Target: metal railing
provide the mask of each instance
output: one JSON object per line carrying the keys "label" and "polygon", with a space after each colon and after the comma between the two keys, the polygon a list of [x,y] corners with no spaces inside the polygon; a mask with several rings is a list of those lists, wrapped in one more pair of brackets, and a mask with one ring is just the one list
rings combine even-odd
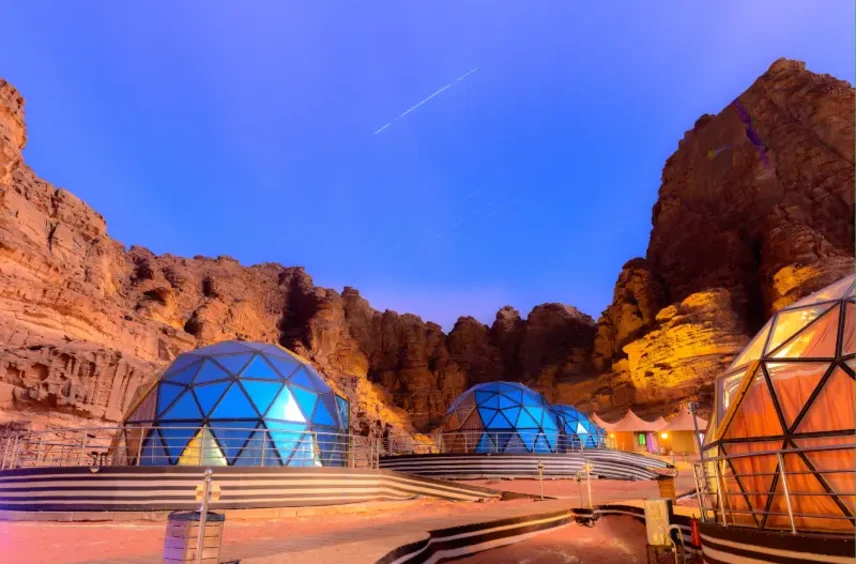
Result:
{"label": "metal railing", "polygon": [[308,431],[253,429],[223,425],[212,429],[179,425],[150,427],[140,425],[103,428],[98,427],[34,431],[12,437],[0,438],[0,470],[46,467],[162,466],[175,465],[198,466],[323,466],[357,468],[378,468],[382,445],[379,439],[349,434]]}
{"label": "metal railing", "polygon": [[517,431],[460,431],[436,433],[432,436],[430,441],[418,441],[409,436],[389,436],[382,441],[382,455],[427,454],[518,454],[535,453],[539,454],[580,452],[606,446],[603,437],[597,436],[584,437],[554,433],[550,434],[534,431],[521,430]]}
{"label": "metal railing", "polygon": [[[703,520],[711,521],[727,527],[732,526],[791,531],[790,533],[828,531],[853,531],[856,519],[851,510],[856,504],[856,491],[828,491],[816,477],[821,476],[828,483],[840,484],[845,481],[834,478],[852,476],[856,467],[843,468],[834,464],[812,470],[801,458],[807,454],[815,455],[808,460],[818,460],[825,456],[835,456],[836,452],[853,453],[856,446],[852,444],[750,452],[706,458],[693,464],[693,474],[696,480],[696,494]],[[774,467],[770,472],[740,472],[749,463],[748,458],[757,460],[756,468],[763,464]],[[812,475],[811,483],[817,487],[809,491],[800,488],[802,476]],[[769,487],[766,491],[756,491],[752,488],[746,489],[758,478]],[[738,472],[734,473],[735,461]]]}

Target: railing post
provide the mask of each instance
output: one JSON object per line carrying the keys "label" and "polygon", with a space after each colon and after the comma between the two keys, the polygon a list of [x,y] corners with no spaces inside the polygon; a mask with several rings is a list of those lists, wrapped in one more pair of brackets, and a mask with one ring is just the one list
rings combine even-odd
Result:
{"label": "railing post", "polygon": [[[145,436],[145,431],[139,435],[138,446],[136,457],[136,466],[140,466],[142,446],[144,441],[143,440]],[[144,428],[140,427],[136,429],[141,431]]]}
{"label": "railing post", "polygon": [[719,468],[719,459],[714,462],[714,468],[715,478],[717,486],[717,498],[719,509],[720,514],[722,517],[722,523],[723,527],[728,527],[727,522],[722,488],[720,479],[721,475]]}
{"label": "railing post", "polygon": [[262,441],[260,461],[260,467],[264,467],[266,445],[268,441],[267,435],[268,429],[263,429]]}
{"label": "railing post", "polygon": [[377,439],[376,456],[375,465],[375,469],[379,469],[379,462],[381,454],[381,439],[379,436]]}
{"label": "railing post", "polygon": [[19,440],[19,436],[16,435],[13,444],[11,451],[11,454],[9,459],[8,468],[13,469],[16,467],[16,462],[18,447]]}
{"label": "railing post", "polygon": [[86,457],[86,449],[88,438],[88,434],[86,430],[83,430],[82,432],[81,449],[80,456],[78,460],[77,466],[81,466],[81,461],[85,461]]}
{"label": "railing post", "polygon": [[698,469],[695,463],[691,466],[693,473],[693,475],[700,511],[702,523],[706,521],[706,509],[704,501],[704,494],[703,487],[699,485],[704,483],[700,482]]}
{"label": "railing post", "polygon": [[202,564],[203,560],[204,538],[205,526],[206,524],[211,483],[213,471],[210,468],[205,470],[204,474],[202,494],[202,504],[200,510],[200,520],[197,541],[196,560],[197,564]]}
{"label": "railing post", "polygon": [[468,443],[467,438],[467,431],[466,433],[465,431],[461,433],[463,437],[464,441],[464,454],[469,453]]}
{"label": "railing post", "polygon": [[782,482],[783,490],[785,497],[789,520],[793,534],[796,534],[796,529],[791,500],[787,482],[783,457],[780,451],[777,456],[779,467],[780,478]]}

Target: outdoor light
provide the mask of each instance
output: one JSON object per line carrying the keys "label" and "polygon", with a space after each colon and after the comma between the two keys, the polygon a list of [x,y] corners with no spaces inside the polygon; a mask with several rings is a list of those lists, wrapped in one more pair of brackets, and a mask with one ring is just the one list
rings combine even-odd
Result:
{"label": "outdoor light", "polygon": [[612,438],[614,438],[615,434],[614,436],[614,433],[609,433],[609,437]]}
{"label": "outdoor light", "polygon": [[660,437],[663,439],[667,439],[668,437],[668,433],[664,432],[660,434]]}

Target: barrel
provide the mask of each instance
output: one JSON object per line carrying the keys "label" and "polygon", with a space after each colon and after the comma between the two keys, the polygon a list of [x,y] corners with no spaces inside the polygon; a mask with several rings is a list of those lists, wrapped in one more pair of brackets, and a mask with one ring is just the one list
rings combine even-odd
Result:
{"label": "barrel", "polygon": [[[172,512],[168,517],[163,554],[163,564],[196,564],[197,544],[200,527],[200,512],[195,512]],[[205,526],[201,562],[205,564],[219,564],[219,559],[225,516],[217,513],[208,512]]]}

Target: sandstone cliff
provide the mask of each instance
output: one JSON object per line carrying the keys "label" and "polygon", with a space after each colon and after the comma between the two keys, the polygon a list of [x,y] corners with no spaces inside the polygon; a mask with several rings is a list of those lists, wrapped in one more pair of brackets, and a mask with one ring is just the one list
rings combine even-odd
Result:
{"label": "sandstone cliff", "polygon": [[278,342],[310,359],[353,402],[355,430],[372,434],[392,430],[430,430],[456,395],[473,384],[498,379],[525,381],[551,398],[610,415],[631,406],[643,413],[669,409],[690,396],[709,403],[711,381],[772,311],[816,289],[853,268],[853,90],[847,83],[806,71],[802,63],[780,59],[740,97],[767,149],[770,168],[765,168],[733,108],[700,118],[665,165],[647,256],[628,261],[619,276],[612,303],[597,322],[563,303],[538,305],[525,319],[511,307],[501,308],[491,326],[463,316],[449,334],[413,315],[377,311],[354,289],[333,290],[317,287],[304,269],[267,264],[246,267],[229,258],[157,256],[139,246],[128,249],[108,236],[105,220],[75,196],[40,179],[22,160],[26,134],[21,95],[10,85],[0,80],[0,421],[27,418],[39,425],[109,424],[119,420],[134,390],[182,351],[228,338]]}
{"label": "sandstone cliff", "polygon": [[598,369],[611,372],[585,384],[556,391],[561,396],[577,400],[583,407],[616,412],[632,405],[642,413],[662,410],[662,404],[688,397],[710,398],[712,377],[726,366],[770,314],[854,270],[854,89],[846,82],[806,71],[804,63],[780,59],[739,98],[766,149],[767,167],[755,146],[749,141],[737,110],[731,105],[716,115],[703,115],[685,135],[664,167],[659,197],[653,211],[653,227],[646,258],[634,259],[623,266],[612,303],[599,319],[593,359]]}

